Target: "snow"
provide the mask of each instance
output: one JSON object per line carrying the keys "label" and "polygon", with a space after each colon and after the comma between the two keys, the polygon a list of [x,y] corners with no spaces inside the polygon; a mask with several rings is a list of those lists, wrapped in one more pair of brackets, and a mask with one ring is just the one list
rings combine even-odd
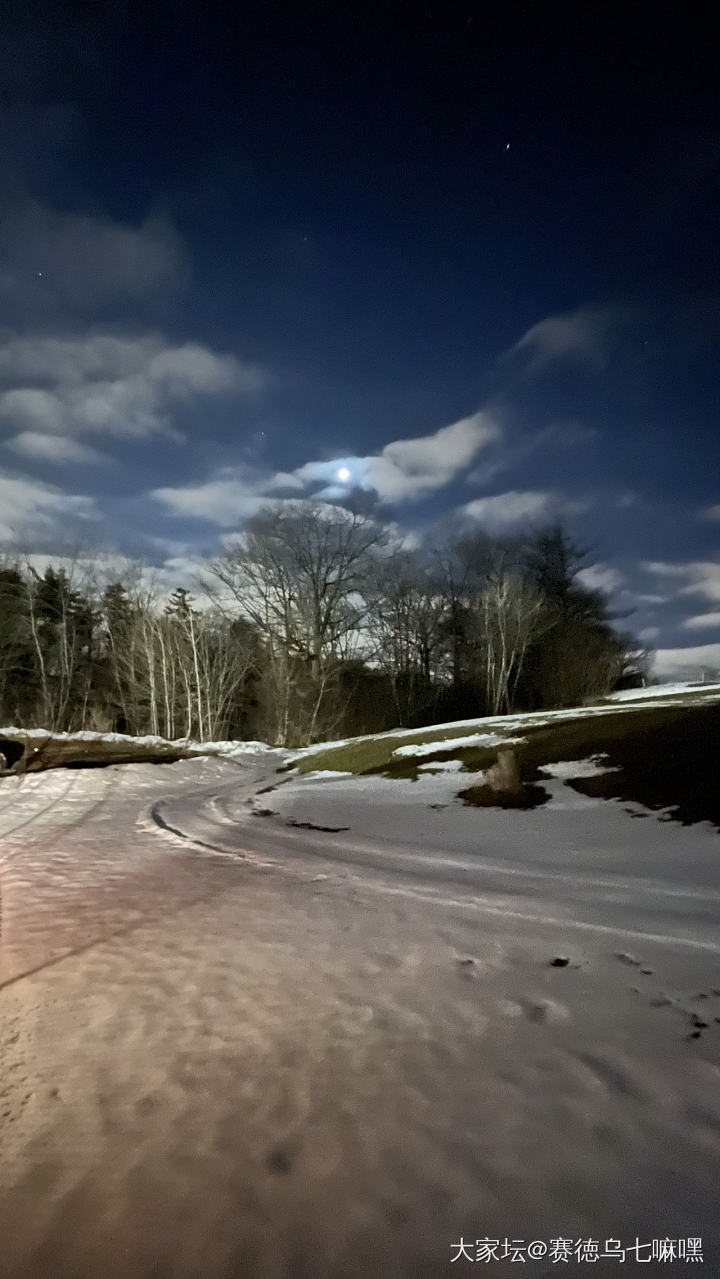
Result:
{"label": "snow", "polygon": [[[107,1255],[121,1256],[124,1277],[240,1274],[267,1279],[303,1273],[401,1279],[444,1272],[453,1241],[490,1235],[502,1239],[703,1237],[708,1274],[718,1273],[717,1185],[720,1178],[720,888],[718,833],[706,825],[684,828],[634,806],[576,795],[558,775],[545,780],[552,803],[528,812],[472,808],[456,799],[461,778],[434,765],[417,780],[277,774],[277,754],[254,752],[237,761],[217,757],[5,778],[0,785],[0,1058],[0,1224],[4,1272],[17,1278],[50,1272],[94,1279],[107,1272]],[[506,1279],[515,1271],[499,1260],[492,1273]]]}
{"label": "snow", "polygon": [[653,686],[637,689],[622,690],[609,695],[609,700],[620,702],[643,700],[653,701],[669,696],[673,696],[681,694],[707,694],[710,699],[720,697],[720,684],[683,682]]}
{"label": "snow", "polygon": [[68,732],[43,729],[25,729],[16,727],[0,728],[0,737],[28,739],[44,742],[51,740],[97,743],[119,743],[130,749],[135,746],[155,746],[180,750],[196,755],[216,755],[241,756],[246,754],[271,753],[285,757],[290,753],[284,748],[270,746],[264,742],[253,740],[196,741],[188,738],[170,739],[152,735],[136,736],[111,732],[76,731]]}
{"label": "snow", "polygon": [[354,776],[351,772],[344,772],[328,770],[314,770],[305,774],[305,777],[314,781],[321,780],[336,780],[339,778],[344,778]]}
{"label": "snow", "polygon": [[438,753],[444,750],[452,750],[470,747],[493,747],[501,745],[508,746],[524,743],[525,739],[510,737],[499,734],[472,734],[466,736],[417,744],[410,744],[399,747],[393,752],[393,756],[422,756]]}
{"label": "snow", "polygon": [[122,743],[129,746],[133,744],[144,745],[157,745],[166,746],[186,744],[183,738],[182,742],[170,742],[164,738],[156,736],[141,736],[135,737],[128,735],[110,732],[97,732],[87,731],[67,732],[44,729],[25,729],[16,727],[0,728],[0,735],[11,738],[17,736],[45,741],[49,740],[99,742],[113,742]]}
{"label": "snow", "polygon": [[[425,770],[435,772],[455,772],[461,770],[463,766],[463,761],[456,759],[448,760],[435,760],[417,765],[419,770]],[[337,774],[332,774],[332,776],[337,776]]]}
{"label": "snow", "polygon": [[563,779],[569,779],[595,776],[620,770],[615,767],[610,767],[602,761],[602,757],[591,757],[585,760],[565,761],[560,761],[543,765],[540,771],[544,774],[554,778]]}

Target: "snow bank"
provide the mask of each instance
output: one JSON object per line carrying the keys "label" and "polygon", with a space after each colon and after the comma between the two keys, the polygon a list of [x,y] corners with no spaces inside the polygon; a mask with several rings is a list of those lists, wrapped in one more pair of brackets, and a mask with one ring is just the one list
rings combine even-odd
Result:
{"label": "snow bank", "polygon": [[604,763],[604,757],[595,756],[584,760],[566,761],[560,761],[543,765],[540,770],[544,774],[560,780],[601,775],[607,773],[621,771],[618,767],[611,767]]}
{"label": "snow bank", "polygon": [[393,756],[418,756],[429,755],[440,752],[479,746],[490,747],[505,745],[523,744],[526,739],[509,737],[501,734],[473,734],[463,737],[437,740],[418,744],[410,744],[399,747],[393,752]]}
{"label": "snow bank", "polygon": [[706,693],[711,696],[716,695],[720,697],[720,684],[710,684],[681,682],[655,686],[649,686],[639,689],[628,689],[609,694],[608,699],[617,702],[644,700],[653,700],[672,695]]}
{"label": "snow bank", "polygon": [[[462,760],[451,759],[449,760],[440,760],[428,762],[418,765],[418,771],[437,772],[458,772],[462,767]],[[337,774],[332,775],[337,777]]]}

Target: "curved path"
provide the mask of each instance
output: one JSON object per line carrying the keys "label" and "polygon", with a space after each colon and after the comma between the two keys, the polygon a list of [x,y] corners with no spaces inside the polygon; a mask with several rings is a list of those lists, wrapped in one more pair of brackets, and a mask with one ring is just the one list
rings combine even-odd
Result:
{"label": "curved path", "polygon": [[[467,1255],[452,1263],[458,1240],[500,1239],[492,1275],[516,1274],[501,1240],[622,1240],[703,1237],[705,1274],[720,1274],[720,1237],[716,1210],[720,1168],[720,885],[714,834],[697,830],[679,867],[675,829],[657,822],[657,854],[652,876],[618,861],[590,810],[568,818],[566,842],[536,844],[543,810],[524,815],[467,811],[483,838],[476,856],[439,810],[408,806],[400,837],[387,835],[390,810],[377,803],[346,832],[307,830],[287,822],[313,821],[318,793],[290,784],[258,794],[278,781],[274,758],[212,760],[44,774],[0,785],[0,1274],[15,1277],[213,1279],[441,1275],[469,1269]],[[352,791],[334,782],[321,803],[327,826],[340,826]],[[525,1266],[536,1277],[558,1271],[548,1255]],[[640,1269],[628,1253],[623,1273],[656,1273],[663,1262]],[[611,821],[643,827],[618,810]]]}

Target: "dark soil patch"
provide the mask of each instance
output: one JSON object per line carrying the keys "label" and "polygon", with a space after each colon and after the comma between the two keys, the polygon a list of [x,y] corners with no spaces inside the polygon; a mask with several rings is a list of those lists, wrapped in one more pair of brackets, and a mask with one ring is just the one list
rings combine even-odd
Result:
{"label": "dark soil patch", "polygon": [[525,784],[520,792],[514,793],[496,791],[485,785],[472,786],[458,793],[458,797],[466,804],[478,807],[497,807],[505,809],[532,809],[545,803],[550,798],[549,794],[542,786]]}
{"label": "dark soil patch", "polygon": [[[600,748],[607,757],[609,766],[619,767],[621,771],[572,780],[568,784],[579,793],[592,797],[633,801],[653,810],[668,809],[668,818],[686,825],[707,820],[720,830],[720,786],[718,782],[718,747],[720,743],[720,706],[689,708],[666,719],[635,727],[627,723],[625,735],[604,742]],[[592,742],[588,754],[594,753]]]}
{"label": "dark soil patch", "polygon": [[333,833],[344,832],[351,829],[347,826],[328,826],[315,824],[307,821],[297,821],[293,819],[289,819],[285,824],[294,828],[312,830],[322,832]]}

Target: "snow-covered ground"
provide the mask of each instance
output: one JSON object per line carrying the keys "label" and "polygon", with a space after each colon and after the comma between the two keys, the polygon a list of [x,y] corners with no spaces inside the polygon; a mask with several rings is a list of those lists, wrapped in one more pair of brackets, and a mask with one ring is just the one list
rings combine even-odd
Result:
{"label": "snow-covered ground", "polygon": [[[456,792],[473,779],[430,761],[415,781],[327,773],[277,774],[279,757],[256,746],[240,755],[4,778],[0,794],[0,1275],[19,1277],[221,1279],[405,1278],[462,1273],[471,1261],[451,1262],[459,1240],[510,1239],[647,1243],[639,1264],[627,1253],[622,1274],[655,1274],[661,1263],[644,1264],[652,1239],[702,1238],[704,1275],[720,1275],[717,1187],[720,1177],[720,835],[707,824],[684,828],[634,805],[579,796],[564,779],[604,767],[598,759],[544,769],[550,803],[528,812],[463,806]],[[547,1254],[525,1268],[538,1279],[560,1270]],[[502,1279],[518,1270],[508,1256],[486,1267]],[[614,1273],[618,1262],[601,1258],[597,1273]]]}

